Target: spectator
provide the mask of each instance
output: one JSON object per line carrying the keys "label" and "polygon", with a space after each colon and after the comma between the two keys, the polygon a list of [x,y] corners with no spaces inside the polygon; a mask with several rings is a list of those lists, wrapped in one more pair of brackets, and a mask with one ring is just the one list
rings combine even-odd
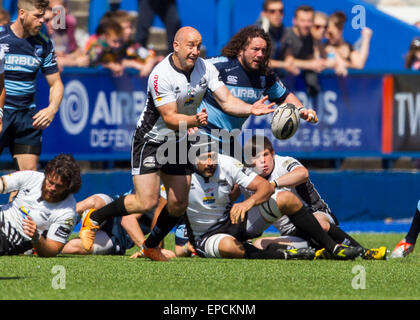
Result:
{"label": "spectator", "polygon": [[75,33],[77,22],[76,18],[70,14],[67,4],[67,0],[50,0],[49,6],[52,10],[54,16],[61,14],[61,10],[64,9],[65,13],[65,23],[64,28],[54,28],[54,37],[56,38],[55,45],[56,52],[63,52],[67,54],[75,52],[78,48],[78,46],[75,37]]}
{"label": "spectator", "polygon": [[411,42],[409,50],[406,56],[405,63],[405,68],[413,70],[420,70],[420,37],[415,37]]}
{"label": "spectator", "polygon": [[113,76],[117,77],[122,76],[123,72],[122,58],[120,52],[123,41],[123,30],[117,22],[111,19],[104,19],[99,25],[96,31],[96,34],[90,37],[86,46],[86,50],[85,50],[89,57],[90,65],[95,67],[100,65],[111,70]]}
{"label": "spectator", "polygon": [[420,20],[416,22],[413,24],[418,28],[420,29]]}
{"label": "spectator", "polygon": [[10,15],[8,11],[2,8],[0,8],[0,26],[8,24],[10,24],[11,20],[10,19]]}
{"label": "spectator", "polygon": [[293,66],[293,57],[289,55],[289,59],[284,60],[284,46],[282,43],[285,33],[286,28],[283,24],[284,10],[284,5],[282,0],[265,0],[263,4],[263,11],[257,24],[269,34],[271,41],[273,45],[271,54],[270,67],[273,68],[280,77],[284,77],[284,72],[282,69],[293,74],[298,74],[299,70]]}
{"label": "spectator", "polygon": [[314,15],[314,10],[311,6],[305,5],[300,5],[295,11],[293,22],[293,27],[287,29],[284,41],[285,49],[285,60],[290,56],[294,57],[293,65],[304,72],[303,74],[309,96],[314,97],[318,94],[321,89],[319,85],[319,82],[316,74],[319,73],[325,69],[325,59],[315,57],[314,44],[314,40],[311,33],[311,29],[313,25]]}
{"label": "spectator", "polygon": [[54,14],[52,8],[47,8],[45,12],[44,19],[47,33],[54,45],[54,47],[57,57],[57,62],[60,72],[62,71],[64,67],[85,67],[89,65],[89,59],[76,45],[76,49],[73,51],[71,51],[72,46],[69,45],[69,38],[66,33],[61,32],[64,29],[60,29],[54,26]]}
{"label": "spectator", "polygon": [[313,25],[311,29],[311,34],[313,38],[314,44],[314,56],[319,59],[320,58],[326,58],[325,47],[323,41],[325,37],[325,33],[327,28],[328,18],[328,17],[324,12],[316,11],[314,15],[314,21]]}
{"label": "spectator", "polygon": [[141,0],[139,6],[139,11],[135,41],[144,47],[146,47],[149,34],[149,29],[153,22],[154,17],[157,13],[166,27],[168,53],[172,51],[172,45],[176,31],[181,27],[180,19],[176,5],[176,0]]}
{"label": "spectator", "polygon": [[[346,18],[344,12],[336,11],[329,17],[326,35],[327,41],[326,50],[328,59],[332,60],[336,59],[336,63],[340,64],[344,63],[345,68],[363,69],[369,54],[370,41],[372,34],[372,30],[366,27],[362,29],[360,44],[360,48],[357,48],[344,40],[343,35],[343,31]],[[348,74],[346,70],[344,74]]]}
{"label": "spectator", "polygon": [[102,17],[101,22],[107,19],[111,19],[117,22],[121,27],[123,31],[123,44],[120,51],[122,59],[122,64],[124,68],[133,68],[139,70],[139,75],[142,77],[147,77],[157,62],[163,59],[161,56],[157,57],[155,51],[147,49],[139,44],[134,42],[134,17],[129,12],[122,10],[115,11],[109,11]]}

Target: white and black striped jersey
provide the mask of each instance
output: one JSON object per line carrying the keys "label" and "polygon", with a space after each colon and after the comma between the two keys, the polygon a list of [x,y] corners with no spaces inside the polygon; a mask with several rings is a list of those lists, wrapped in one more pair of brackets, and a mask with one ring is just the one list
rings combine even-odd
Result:
{"label": "white and black striped jersey", "polygon": [[201,58],[198,58],[191,73],[187,74],[175,66],[172,59],[172,54],[170,54],[153,69],[148,79],[148,89],[146,106],[139,119],[137,125],[145,139],[157,142],[169,141],[175,139],[177,132],[168,128],[160,115],[158,108],[172,102],[176,102],[178,114],[196,115],[198,106],[201,104],[203,97],[207,90],[214,91],[224,84],[219,79],[219,73],[213,64]]}
{"label": "white and black striped jersey", "polygon": [[189,201],[187,211],[187,217],[194,237],[196,238],[207,232],[212,228],[230,218],[229,211],[232,205],[232,203],[229,196],[234,185],[237,184],[246,189],[250,183],[254,180],[257,175],[251,170],[243,166],[242,163],[231,157],[218,154],[218,166],[213,176],[209,178],[205,178],[196,172],[192,174],[191,185],[189,193]]}
{"label": "white and black striped jersey", "polygon": [[1,230],[7,237],[11,244],[18,246],[27,241],[32,241],[23,231],[22,220],[28,215],[36,223],[38,233],[46,235],[46,237],[57,242],[66,243],[69,236],[73,230],[77,220],[76,205],[76,201],[73,195],[71,194],[60,202],[52,203],[44,201],[41,196],[41,188],[45,177],[43,173],[34,171],[19,171],[2,177],[6,187],[2,193],[9,193],[13,191],[19,191],[12,202],[5,204],[0,207],[0,222]]}
{"label": "white and black striped jersey", "polygon": [[[305,205],[311,208],[316,211],[330,212],[328,206],[325,202],[320,196],[310,179],[306,180],[308,181],[294,187],[288,188],[292,192],[300,198]],[[274,162],[274,168],[271,174],[267,179],[270,182],[292,171],[296,168],[303,166],[299,161],[291,157],[275,155]]]}

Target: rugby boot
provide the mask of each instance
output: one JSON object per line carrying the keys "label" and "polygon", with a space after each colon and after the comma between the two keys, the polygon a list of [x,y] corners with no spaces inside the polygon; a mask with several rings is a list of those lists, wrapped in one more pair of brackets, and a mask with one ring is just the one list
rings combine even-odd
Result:
{"label": "rugby boot", "polygon": [[84,213],[84,214],[82,218],[82,222],[80,231],[79,235],[82,243],[83,248],[87,251],[91,251],[93,246],[96,234],[96,232],[101,228],[93,222],[90,218],[91,213],[95,211],[97,209],[91,209]]}
{"label": "rugby boot", "polygon": [[382,247],[369,249],[364,249],[364,251],[362,254],[362,258],[366,260],[387,260],[387,259],[389,252],[385,246],[380,246]]}
{"label": "rugby boot", "polygon": [[403,258],[413,252],[414,248],[414,244],[406,242],[405,238],[404,240],[403,238],[396,246],[392,252],[390,256],[390,258]]}
{"label": "rugby boot", "polygon": [[291,249],[285,250],[286,256],[286,260],[313,260],[315,256],[315,250],[312,248],[298,248],[300,249],[293,248],[295,249]]}
{"label": "rugby boot", "polygon": [[140,250],[140,252],[141,256],[146,257],[154,261],[169,261],[169,259],[163,254],[161,249],[159,248],[147,248],[143,246],[142,246]]}
{"label": "rugby boot", "polygon": [[340,260],[352,260],[361,255],[363,251],[363,247],[355,247],[349,246],[342,244],[337,244],[334,249],[333,254],[332,252],[333,259]]}

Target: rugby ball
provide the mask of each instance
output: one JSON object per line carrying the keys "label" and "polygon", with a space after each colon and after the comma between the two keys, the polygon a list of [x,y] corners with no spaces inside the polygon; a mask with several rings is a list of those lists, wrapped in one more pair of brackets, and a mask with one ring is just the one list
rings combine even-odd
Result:
{"label": "rugby ball", "polygon": [[297,108],[294,104],[289,103],[285,103],[277,107],[273,114],[271,122],[271,129],[273,134],[277,139],[281,140],[285,140],[291,138],[295,134],[299,127],[300,120],[300,116],[299,112]]}

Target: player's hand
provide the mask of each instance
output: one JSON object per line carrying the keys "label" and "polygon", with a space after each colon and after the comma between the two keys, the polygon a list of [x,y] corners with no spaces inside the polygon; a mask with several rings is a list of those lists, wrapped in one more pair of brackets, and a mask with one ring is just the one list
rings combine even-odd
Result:
{"label": "player's hand", "polygon": [[37,227],[36,223],[32,220],[30,216],[27,216],[27,218],[22,220],[22,226],[24,233],[32,239],[37,235]]}
{"label": "player's hand", "polygon": [[247,202],[249,201],[242,201],[244,202],[236,203],[234,204],[230,211],[230,218],[232,223],[235,224],[239,223],[244,221],[246,213],[253,207]]}
{"label": "player's hand", "polygon": [[299,112],[300,113],[300,117],[304,120],[308,122],[315,123],[319,122],[318,121],[317,115],[315,111],[311,109],[302,108]]}
{"label": "player's hand", "polygon": [[53,120],[55,115],[55,111],[53,111],[53,109],[49,107],[42,109],[35,114],[32,118],[34,119],[33,126],[36,130],[37,129],[43,130],[50,126]]}
{"label": "player's hand", "polygon": [[0,134],[2,131],[2,120],[0,117]]}
{"label": "player's hand", "polygon": [[265,104],[265,102],[268,98],[268,96],[264,96],[264,97],[254,103],[251,108],[250,113],[251,114],[256,116],[269,114],[270,113],[274,112],[275,110],[276,109],[272,108],[275,104],[276,103]]}
{"label": "player's hand", "polygon": [[197,133],[199,129],[197,128],[199,127],[190,127],[192,128],[188,128],[187,132],[189,136],[190,135],[191,136]]}
{"label": "player's hand", "polygon": [[[165,249],[161,249],[161,253],[167,258],[169,259],[176,258],[176,254],[173,251]],[[139,250],[132,255],[131,254],[130,259],[134,259],[143,257]]]}
{"label": "player's hand", "polygon": [[197,124],[197,126],[206,126],[208,123],[208,115],[205,108],[202,109],[202,110],[195,115],[195,119]]}

